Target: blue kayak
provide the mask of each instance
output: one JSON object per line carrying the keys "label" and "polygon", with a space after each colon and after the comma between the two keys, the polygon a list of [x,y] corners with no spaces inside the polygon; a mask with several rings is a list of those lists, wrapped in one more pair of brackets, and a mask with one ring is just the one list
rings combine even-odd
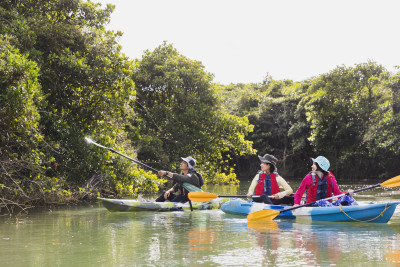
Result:
{"label": "blue kayak", "polygon": [[[301,220],[316,221],[345,222],[359,222],[382,223],[387,223],[393,215],[397,206],[400,202],[389,202],[387,203],[364,204],[349,206],[317,207],[314,206],[310,207],[303,207],[285,212],[280,213],[276,218]],[[251,202],[239,199],[234,199],[222,205],[221,210],[228,214],[247,215],[252,212],[260,210],[277,210],[281,211],[286,208],[290,208],[290,206],[269,205],[267,204]]]}

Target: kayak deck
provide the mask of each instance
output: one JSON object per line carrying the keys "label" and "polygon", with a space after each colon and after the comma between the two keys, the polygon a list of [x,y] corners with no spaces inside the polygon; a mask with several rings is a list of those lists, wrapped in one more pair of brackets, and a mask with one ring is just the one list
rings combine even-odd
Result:
{"label": "kayak deck", "polygon": [[[124,212],[131,211],[129,212],[144,211],[175,211],[190,210],[190,205],[188,202],[184,203],[176,202],[161,202],[141,201],[130,199],[118,199],[98,198],[102,203],[105,208],[112,212],[117,212],[115,211]],[[192,202],[192,206],[194,210],[202,210],[219,209],[224,202],[228,201],[228,199],[217,199],[212,201],[202,202]]]}

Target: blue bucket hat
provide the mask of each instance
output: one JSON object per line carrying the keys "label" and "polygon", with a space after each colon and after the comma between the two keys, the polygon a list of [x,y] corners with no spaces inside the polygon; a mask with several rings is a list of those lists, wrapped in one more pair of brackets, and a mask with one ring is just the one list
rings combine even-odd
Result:
{"label": "blue bucket hat", "polygon": [[330,167],[330,163],[328,159],[323,156],[318,156],[316,159],[312,158],[310,159],[314,162],[318,163],[318,164],[322,170],[327,171],[328,171],[329,167]]}

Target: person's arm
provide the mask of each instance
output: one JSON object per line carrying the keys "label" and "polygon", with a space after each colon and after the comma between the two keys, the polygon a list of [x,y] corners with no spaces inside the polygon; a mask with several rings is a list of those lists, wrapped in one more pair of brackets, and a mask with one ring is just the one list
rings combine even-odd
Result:
{"label": "person's arm", "polygon": [[167,190],[164,194],[164,199],[168,199],[168,198],[172,192],[173,193],[174,193],[178,190],[175,188],[177,184],[175,184],[171,189]]}
{"label": "person's arm", "polygon": [[[165,192],[165,200],[171,194],[169,193],[174,193],[179,191],[179,186],[178,184],[174,184],[173,187]],[[160,170],[159,172],[158,170],[158,175],[164,177],[166,177],[170,179],[173,179],[173,173],[168,171]]]}
{"label": "person's arm", "polygon": [[258,178],[259,178],[259,174],[257,174],[253,179],[251,184],[248,190],[247,196],[250,197],[254,195],[254,191],[257,184]]}
{"label": "person's arm", "polygon": [[177,182],[181,184],[184,183],[189,183],[197,187],[200,187],[200,184],[199,179],[196,174],[192,173],[189,173],[185,175],[182,175],[174,173],[172,175],[172,179]]}
{"label": "person's arm", "polygon": [[310,184],[309,179],[311,176],[312,175],[307,175],[303,180],[296,192],[295,191],[294,198],[294,205],[300,205],[301,199],[304,193],[307,188],[308,185]]}
{"label": "person's arm", "polygon": [[293,191],[289,184],[279,175],[277,178],[277,180],[278,184],[282,187],[284,191],[280,192],[276,194],[274,194],[278,196],[274,198],[279,198],[279,199],[289,195],[293,193]]}
{"label": "person's arm", "polygon": [[174,178],[173,177],[173,173],[168,171],[160,170],[158,171],[158,175],[163,177],[164,176],[165,176],[170,179]]}
{"label": "person's arm", "polygon": [[179,190],[179,184],[175,183],[172,188],[167,191],[170,191],[172,193],[178,192]]}

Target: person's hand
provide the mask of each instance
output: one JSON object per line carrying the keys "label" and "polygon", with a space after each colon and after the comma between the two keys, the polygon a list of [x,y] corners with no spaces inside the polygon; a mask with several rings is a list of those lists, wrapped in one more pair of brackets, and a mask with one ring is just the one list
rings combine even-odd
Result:
{"label": "person's hand", "polygon": [[278,194],[275,194],[271,196],[273,197],[271,198],[275,199],[279,199],[280,198]]}
{"label": "person's hand", "polygon": [[299,206],[299,204],[294,204],[293,207]]}
{"label": "person's hand", "polygon": [[354,192],[355,191],[351,189],[347,191],[349,196],[353,197]]}
{"label": "person's hand", "polygon": [[164,199],[168,199],[168,198],[170,195],[170,191],[166,191],[164,194]]}
{"label": "person's hand", "polygon": [[[168,171],[160,170],[159,172],[158,170],[158,175],[161,176],[168,176],[169,172]],[[168,178],[170,178],[169,176]]]}
{"label": "person's hand", "polygon": [[250,193],[246,195],[248,196],[246,197],[250,198],[254,195]]}

